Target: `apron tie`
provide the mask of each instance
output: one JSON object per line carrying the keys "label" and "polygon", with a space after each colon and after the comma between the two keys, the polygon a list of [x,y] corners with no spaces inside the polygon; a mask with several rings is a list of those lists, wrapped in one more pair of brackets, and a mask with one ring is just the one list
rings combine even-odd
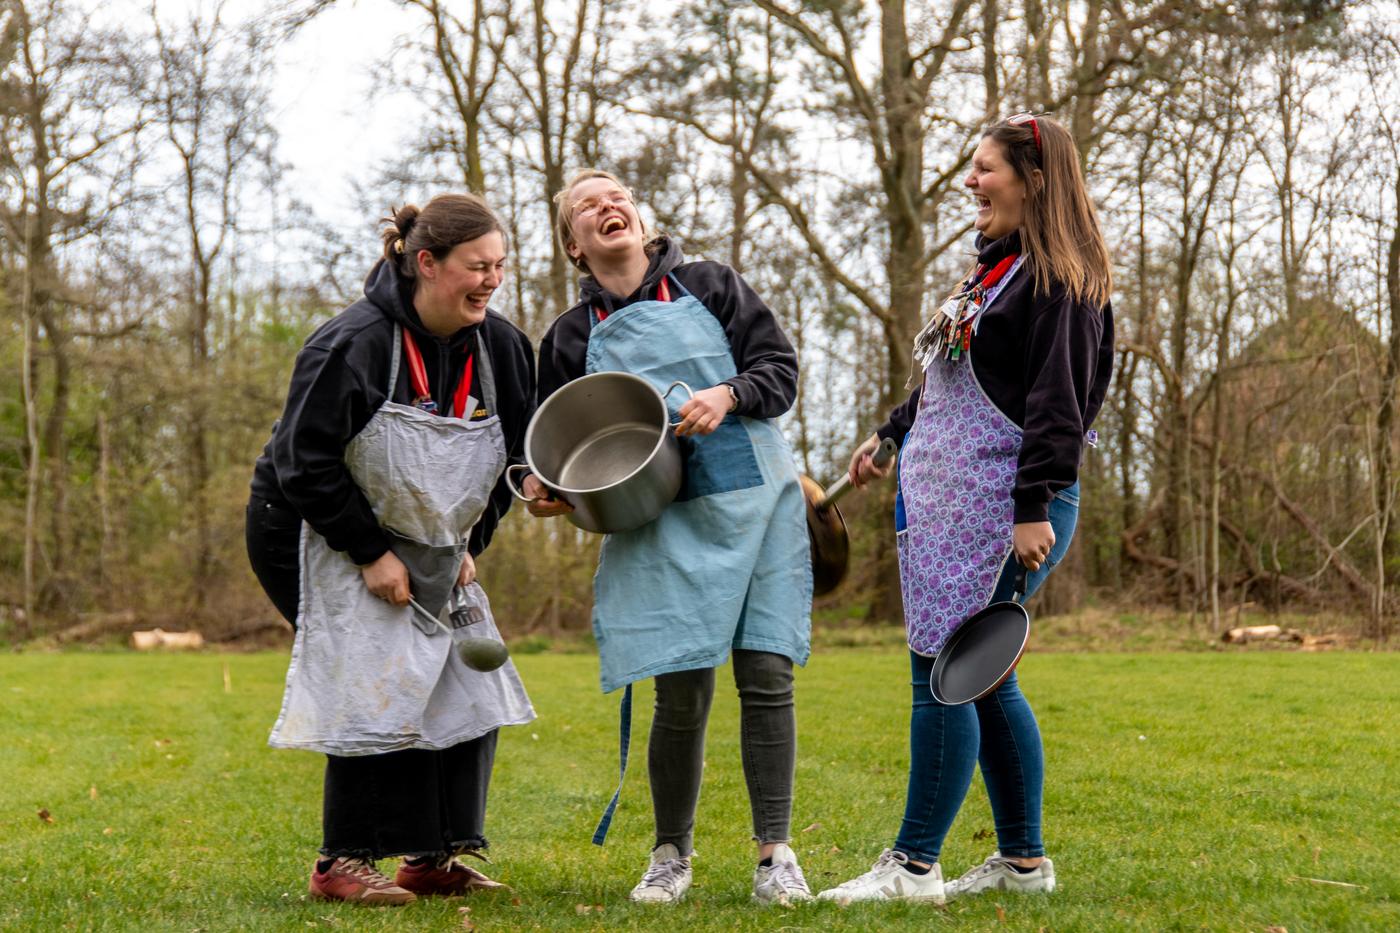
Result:
{"label": "apron tie", "polygon": [[630,683],[625,687],[620,707],[620,770],[618,786],[600,819],[592,839],[594,845],[603,846],[619,801],[628,761],[630,743],[632,687]]}

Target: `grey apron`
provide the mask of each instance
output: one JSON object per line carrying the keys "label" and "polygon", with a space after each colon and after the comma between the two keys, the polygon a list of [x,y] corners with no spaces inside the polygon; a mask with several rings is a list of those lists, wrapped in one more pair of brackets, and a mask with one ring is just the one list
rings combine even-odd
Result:
{"label": "grey apron", "polygon": [[[300,553],[301,585],[297,628],[281,711],[268,743],[274,747],[304,749],[344,756],[375,754],[406,749],[441,749],[479,737],[497,728],[531,721],[535,714],[512,662],[486,674],[467,668],[453,649],[453,637],[435,625],[415,625],[413,607],[397,607],[372,595],[365,585],[359,567],[303,522]],[[408,567],[415,599],[431,613],[440,614],[450,595],[473,529],[506,462],[506,448],[498,416],[490,358],[478,333],[476,357],[489,417],[477,422],[441,416],[392,401],[401,357],[402,329],[395,326],[388,399],[347,447],[344,460],[354,480],[369,501],[380,524],[393,535],[392,550]],[[469,634],[500,639],[483,590],[473,583],[462,594],[486,616]]]}

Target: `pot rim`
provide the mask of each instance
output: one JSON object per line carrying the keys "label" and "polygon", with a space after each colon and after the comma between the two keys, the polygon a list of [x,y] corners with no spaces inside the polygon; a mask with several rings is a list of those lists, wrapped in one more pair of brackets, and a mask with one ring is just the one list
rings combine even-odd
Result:
{"label": "pot rim", "polygon": [[[669,409],[664,398],[649,381],[642,377],[623,371],[603,371],[588,374],[571,381],[558,389],[537,408],[527,429],[524,444],[526,461],[531,471],[547,487],[557,492],[579,495],[589,495],[617,488],[639,474],[655,461],[657,454],[665,444],[671,429]],[[538,468],[532,453],[532,442],[537,428],[553,403],[575,387],[590,380],[602,377],[634,382],[648,390],[657,402],[663,415],[663,426],[649,455],[629,474],[606,485],[591,487],[570,487],[554,481]]]}

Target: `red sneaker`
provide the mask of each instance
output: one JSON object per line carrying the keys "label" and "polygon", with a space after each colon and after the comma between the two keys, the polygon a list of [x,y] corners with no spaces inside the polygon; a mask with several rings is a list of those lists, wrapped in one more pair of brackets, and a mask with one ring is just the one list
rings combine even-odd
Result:
{"label": "red sneaker", "polygon": [[[463,863],[456,856],[440,861],[403,862],[396,873],[395,883],[401,888],[421,896],[456,896],[482,892],[509,890],[509,886],[493,880]],[[475,853],[470,853],[479,858],[485,858]]]}
{"label": "red sneaker", "polygon": [[334,860],[323,873],[319,868],[319,861],[313,864],[309,885],[309,893],[317,899],[353,902],[374,906],[397,906],[407,904],[416,900],[415,894],[394,883],[377,870],[373,862],[362,859],[341,857]]}

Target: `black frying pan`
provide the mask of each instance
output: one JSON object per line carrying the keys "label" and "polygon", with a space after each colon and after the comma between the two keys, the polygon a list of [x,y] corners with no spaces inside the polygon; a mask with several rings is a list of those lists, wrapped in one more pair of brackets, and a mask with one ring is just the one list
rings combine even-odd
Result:
{"label": "black frying pan", "polygon": [[936,658],[930,680],[930,687],[935,700],[945,705],[959,705],[979,700],[995,691],[1011,675],[1026,648],[1031,619],[1022,604],[1026,589],[1027,569],[1018,563],[1014,584],[1013,600],[992,603],[965,621],[945,643]]}

